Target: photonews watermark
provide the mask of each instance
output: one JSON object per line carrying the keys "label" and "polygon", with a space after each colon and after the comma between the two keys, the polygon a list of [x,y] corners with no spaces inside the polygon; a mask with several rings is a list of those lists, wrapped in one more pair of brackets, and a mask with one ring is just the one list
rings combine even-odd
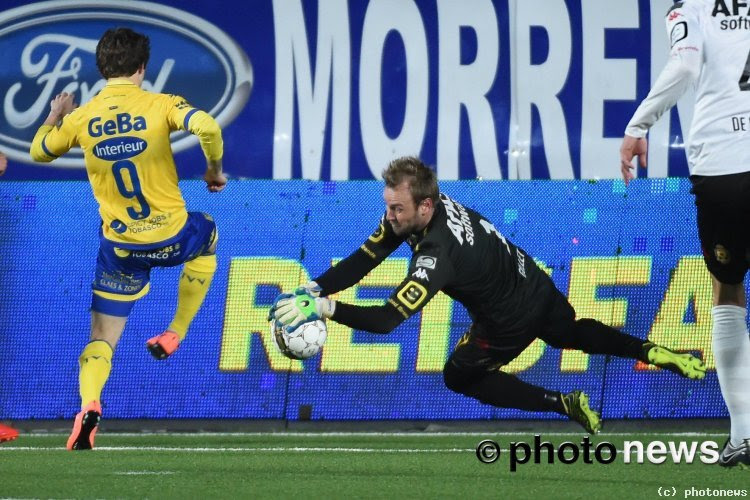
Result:
{"label": "photonews watermark", "polygon": [[748,489],[734,489],[698,488],[694,487],[688,488],[677,488],[672,486],[670,487],[659,487],[657,492],[660,497],[676,497],[680,496],[683,498],[701,498],[732,497],[748,497]]}
{"label": "photonews watermark", "polygon": [[509,453],[510,471],[515,472],[519,466],[529,463],[538,464],[553,464],[557,461],[564,464],[573,464],[580,460],[587,464],[599,463],[605,465],[614,462],[620,457],[624,463],[644,463],[659,464],[671,461],[671,463],[692,463],[697,459],[706,464],[715,464],[719,457],[719,446],[715,441],[692,442],[680,441],[651,441],[647,443],[640,441],[625,441],[622,450],[618,450],[613,444],[605,441],[592,443],[587,435],[579,443],[567,441],[557,445],[549,441],[542,441],[541,435],[536,434],[533,444],[521,441],[512,441],[505,450],[495,441],[487,439],[482,441],[477,445],[476,454],[480,462],[487,464],[495,463],[503,453]]}

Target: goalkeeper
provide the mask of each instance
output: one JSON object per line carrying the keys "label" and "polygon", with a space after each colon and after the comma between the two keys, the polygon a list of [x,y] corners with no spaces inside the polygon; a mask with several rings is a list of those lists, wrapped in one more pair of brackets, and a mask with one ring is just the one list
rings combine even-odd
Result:
{"label": "goalkeeper", "polygon": [[[271,309],[271,316],[292,328],[304,322],[320,318],[328,318],[358,330],[386,334],[423,308],[439,290],[465,306],[473,322],[448,358],[443,371],[445,384],[449,389],[493,406],[531,411],[556,412],[577,421],[590,433],[597,433],[601,426],[599,415],[589,407],[587,395],[580,390],[564,394],[527,383],[498,369],[513,360],[537,337],[554,347],[578,349],[591,354],[607,354],[640,360],[694,379],[705,378],[705,365],[691,354],[682,354],[623,333],[593,319],[576,319],[572,306],[528,254],[505,238],[481,215],[439,192],[435,173],[417,158],[405,157],[393,161],[383,173],[386,211],[378,227],[359,249],[293,294],[280,294]],[[399,247],[405,241],[413,252],[407,276],[382,306],[357,306],[324,298],[356,283]]]}

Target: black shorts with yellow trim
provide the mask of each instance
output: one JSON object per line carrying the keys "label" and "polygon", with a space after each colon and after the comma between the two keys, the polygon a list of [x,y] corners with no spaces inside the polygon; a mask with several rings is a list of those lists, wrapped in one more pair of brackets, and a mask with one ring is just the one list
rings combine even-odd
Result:
{"label": "black shorts with yellow trim", "polygon": [[118,243],[106,239],[100,234],[100,244],[94,281],[92,285],[92,310],[98,312],[114,316],[127,317],[136,301],[147,294],[149,290],[150,270],[154,267],[175,267],[203,255],[209,255],[213,253],[210,248],[217,236],[214,220],[207,214],[196,212],[190,212],[186,223],[178,234],[168,240],[152,244],[140,245]]}
{"label": "black shorts with yellow trim", "polygon": [[692,187],[691,191],[695,196],[698,232],[704,260],[708,269],[717,280],[726,284],[738,284],[742,282],[748,269],[750,257],[750,172],[717,176],[690,176]]}

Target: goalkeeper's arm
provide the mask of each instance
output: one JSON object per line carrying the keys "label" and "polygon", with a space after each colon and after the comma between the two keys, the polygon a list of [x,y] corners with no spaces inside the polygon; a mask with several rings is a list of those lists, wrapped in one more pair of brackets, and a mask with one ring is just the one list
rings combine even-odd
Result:
{"label": "goalkeeper's arm", "polygon": [[350,287],[357,283],[373,269],[379,265],[385,257],[378,259],[372,259],[361,247],[347,257],[330,268],[324,273],[313,280],[321,289],[320,296],[328,296]]}
{"label": "goalkeeper's arm", "polygon": [[376,267],[400,246],[404,239],[394,233],[391,226],[383,216],[380,221],[378,227],[361,246],[347,257],[312,281],[320,287],[319,294],[322,296],[328,296],[350,287],[357,283],[372,270]]}

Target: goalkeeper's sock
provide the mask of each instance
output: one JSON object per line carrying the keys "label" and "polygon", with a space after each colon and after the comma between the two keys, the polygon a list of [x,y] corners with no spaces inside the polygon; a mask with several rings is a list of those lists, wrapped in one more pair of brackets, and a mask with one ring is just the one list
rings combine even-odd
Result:
{"label": "goalkeeper's sock", "polygon": [[80,368],[79,377],[79,384],[82,408],[92,401],[99,401],[101,398],[101,393],[110,373],[113,350],[111,346],[105,341],[101,340],[94,340],[86,345],[79,358],[79,364]]}
{"label": "goalkeeper's sock", "polygon": [[730,415],[731,426],[730,439],[731,445],[737,447],[742,443],[744,439],[750,438],[750,339],[745,321],[746,309],[741,307],[730,305],[720,305],[712,307],[713,324],[712,345],[720,387]]}
{"label": "goalkeeper's sock", "polygon": [[185,264],[181,275],[178,292],[178,306],[173,320],[167,330],[176,333],[180,341],[183,340],[193,319],[202,305],[211,283],[217,266],[216,255],[205,255],[190,261]]}
{"label": "goalkeeper's sock", "polygon": [[476,399],[483,403],[497,407],[514,408],[529,411],[556,412],[563,413],[565,408],[559,392],[552,391],[527,383],[512,375],[501,371],[490,372],[478,378],[455,367],[449,361],[444,371],[444,382],[449,389]]}

